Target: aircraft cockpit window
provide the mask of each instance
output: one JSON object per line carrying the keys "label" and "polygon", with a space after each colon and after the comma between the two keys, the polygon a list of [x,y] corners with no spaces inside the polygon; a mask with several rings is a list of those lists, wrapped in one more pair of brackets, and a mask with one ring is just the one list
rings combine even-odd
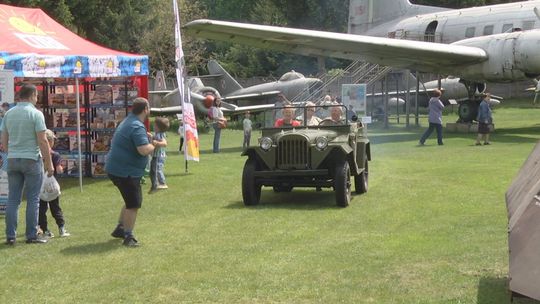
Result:
{"label": "aircraft cockpit window", "polygon": [[502,28],[501,34],[502,33],[510,32],[512,29],[513,28],[513,24],[504,24]]}
{"label": "aircraft cockpit window", "polygon": [[303,74],[296,72],[294,70],[289,72],[288,72],[283,75],[279,80],[280,81],[289,81],[297,79],[305,78]]}
{"label": "aircraft cockpit window", "polygon": [[466,30],[465,34],[465,38],[471,38],[475,36],[475,27],[468,27]]}
{"label": "aircraft cockpit window", "polygon": [[525,30],[530,30],[534,28],[535,22],[534,20],[530,20],[528,21],[524,21],[522,25],[522,29]]}
{"label": "aircraft cockpit window", "polygon": [[483,35],[491,35],[493,34],[494,26],[492,25],[486,25],[483,30]]}

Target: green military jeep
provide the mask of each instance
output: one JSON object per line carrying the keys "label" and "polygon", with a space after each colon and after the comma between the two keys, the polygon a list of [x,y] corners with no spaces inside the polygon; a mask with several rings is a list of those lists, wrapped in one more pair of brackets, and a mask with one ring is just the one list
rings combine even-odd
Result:
{"label": "green military jeep", "polygon": [[324,107],[314,106],[288,106],[281,108],[274,108],[263,113],[264,119],[262,127],[262,136],[259,140],[258,146],[248,148],[241,154],[248,157],[243,170],[242,183],[242,192],[244,205],[257,205],[260,200],[262,186],[272,187],[275,192],[289,192],[295,187],[313,187],[319,190],[324,187],[332,187],[335,192],[336,205],[342,207],[347,207],[351,199],[351,175],[353,175],[356,194],[365,193],[368,189],[368,162],[371,158],[370,153],[370,145],[364,126],[358,122],[355,115],[346,115],[346,109],[342,104]]}

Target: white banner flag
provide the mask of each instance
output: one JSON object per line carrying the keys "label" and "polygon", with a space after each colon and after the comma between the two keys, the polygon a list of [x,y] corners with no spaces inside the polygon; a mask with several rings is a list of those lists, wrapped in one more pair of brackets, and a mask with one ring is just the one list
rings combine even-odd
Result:
{"label": "white banner flag", "polygon": [[175,18],[175,51],[176,71],[176,75],[179,88],[179,95],[181,99],[182,113],[184,128],[184,136],[186,148],[184,150],[184,155],[186,160],[192,160],[199,161],[199,141],[196,122],[196,119],[193,106],[190,101],[190,92],[186,85],[185,79],[187,75],[187,71],[185,67],[184,55],[181,42],[180,23],[180,19],[177,1],[173,0],[173,7]]}

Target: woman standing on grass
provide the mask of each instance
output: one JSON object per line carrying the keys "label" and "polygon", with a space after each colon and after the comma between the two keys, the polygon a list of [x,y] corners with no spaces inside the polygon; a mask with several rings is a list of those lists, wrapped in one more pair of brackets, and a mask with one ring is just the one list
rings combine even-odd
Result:
{"label": "woman standing on grass", "polygon": [[482,95],[483,99],[479,106],[477,118],[478,123],[478,133],[475,145],[481,145],[482,138],[484,138],[484,145],[490,145],[489,139],[490,133],[490,126],[492,123],[492,112],[489,106],[490,96],[489,92]]}
{"label": "woman standing on grass", "polygon": [[429,101],[429,126],[422,136],[419,142],[420,145],[424,145],[426,139],[430,136],[435,128],[437,132],[437,137],[438,145],[443,145],[442,136],[442,112],[444,108],[444,104],[440,101],[440,97],[442,94],[440,90],[437,89],[433,91],[433,97]]}

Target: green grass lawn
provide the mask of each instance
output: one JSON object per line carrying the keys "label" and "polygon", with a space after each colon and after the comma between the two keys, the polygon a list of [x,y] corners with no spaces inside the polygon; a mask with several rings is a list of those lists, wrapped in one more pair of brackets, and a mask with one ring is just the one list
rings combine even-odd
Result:
{"label": "green grass lawn", "polygon": [[[170,132],[166,173],[169,189],[147,196],[149,185],[145,185],[145,197],[135,231],[142,246],[138,248],[125,248],[109,235],[115,226],[122,201],[116,189],[107,179],[85,179],[82,194],[75,179],[61,179],[63,190],[61,201],[71,238],[55,238],[45,245],[24,245],[24,209],[20,212],[18,237],[19,243],[13,248],[0,244],[0,303],[341,303],[508,303],[507,279],[508,271],[507,218],[504,194],[523,163],[540,137],[540,109],[529,106],[527,102],[506,102],[493,113],[497,131],[492,135],[492,146],[473,146],[475,134],[445,133],[445,146],[436,146],[435,133],[422,148],[416,144],[426,124],[425,117],[420,121],[424,127],[406,127],[394,124],[387,130],[375,124],[369,128],[373,157],[370,167],[370,188],[367,194],[354,197],[349,208],[335,208],[334,195],[330,190],[296,189],[291,193],[276,193],[264,187],[260,206],[246,208],[241,201],[241,176],[245,158],[240,156],[242,137],[241,130],[224,130],[221,154],[211,154],[212,134],[201,134],[201,162],[189,162],[189,173],[185,173],[183,157],[177,154],[178,137]],[[444,116],[445,122],[456,121],[455,113]],[[259,132],[254,132],[252,142],[256,142]],[[4,222],[2,218],[0,226],[3,238]]]}

